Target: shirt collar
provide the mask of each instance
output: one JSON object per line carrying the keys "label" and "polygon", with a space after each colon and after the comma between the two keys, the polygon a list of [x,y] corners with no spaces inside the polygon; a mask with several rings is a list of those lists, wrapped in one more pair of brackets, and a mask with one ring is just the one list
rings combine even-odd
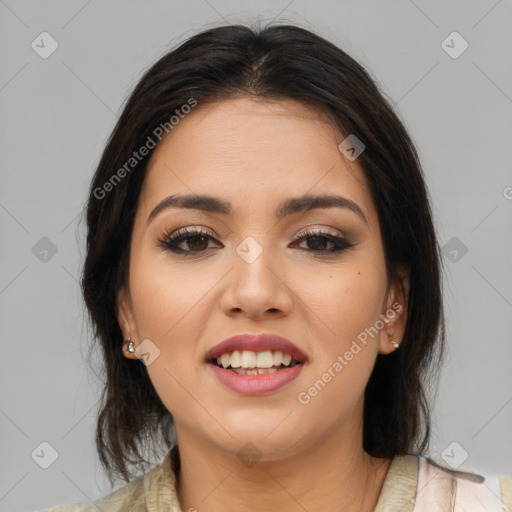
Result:
{"label": "shirt collar", "polygon": [[[402,512],[413,512],[418,478],[418,469],[419,457],[414,455],[401,455],[393,458],[387,474],[374,512],[392,512],[398,510]],[[157,512],[161,510],[167,510],[171,512],[182,512],[177,495],[175,470],[179,460],[177,447],[175,444],[165,455],[159,464],[151,471],[147,475],[145,482],[146,506],[148,512]]]}
{"label": "shirt collar", "polygon": [[391,464],[383,484],[381,492],[374,512],[392,512],[396,511],[405,512],[412,512],[414,507],[418,479],[419,457],[415,455],[401,455],[394,457]]}

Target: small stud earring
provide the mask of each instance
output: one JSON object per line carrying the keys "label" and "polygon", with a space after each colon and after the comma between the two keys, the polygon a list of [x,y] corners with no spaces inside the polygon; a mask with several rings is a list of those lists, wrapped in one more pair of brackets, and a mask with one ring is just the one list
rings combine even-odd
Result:
{"label": "small stud earring", "polygon": [[400,345],[393,339],[393,335],[392,334],[388,334],[388,336],[390,339],[390,341],[393,345],[395,349],[395,350],[399,348]]}
{"label": "small stud earring", "polygon": [[128,343],[128,347],[127,351],[132,354],[135,353],[134,343],[129,336],[128,339],[124,340],[124,341],[123,345],[127,343]]}

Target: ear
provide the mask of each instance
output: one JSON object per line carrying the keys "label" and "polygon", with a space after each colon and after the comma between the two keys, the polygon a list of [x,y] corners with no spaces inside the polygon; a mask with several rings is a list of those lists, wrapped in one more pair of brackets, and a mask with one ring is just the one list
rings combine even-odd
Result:
{"label": "ear", "polygon": [[401,344],[405,330],[407,320],[408,308],[408,301],[410,285],[410,270],[402,266],[397,271],[398,276],[389,284],[386,305],[386,309],[382,311],[384,323],[384,326],[380,334],[379,351],[380,354],[388,354],[396,350],[391,340],[395,341],[396,343]]}
{"label": "ear", "polygon": [[[117,308],[117,320],[124,339],[131,338],[136,345],[138,340],[134,339],[137,332],[135,318],[131,299],[128,292],[127,292],[124,287],[118,292],[116,300]],[[122,345],[123,354],[128,358],[133,359],[137,358],[135,354],[128,352],[126,343]]]}

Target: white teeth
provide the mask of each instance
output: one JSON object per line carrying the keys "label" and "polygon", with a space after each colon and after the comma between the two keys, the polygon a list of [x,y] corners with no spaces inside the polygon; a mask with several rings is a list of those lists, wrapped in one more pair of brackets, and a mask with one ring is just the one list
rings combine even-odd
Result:
{"label": "white teeth", "polygon": [[231,359],[229,354],[222,354],[221,359],[221,363],[224,368],[226,368],[230,366],[230,361]]}
{"label": "white teeth", "polygon": [[275,351],[273,354],[273,365],[277,366],[281,365],[283,358],[283,353],[280,351]]}
{"label": "white teeth", "polygon": [[292,358],[291,355],[287,354],[283,354],[283,358],[282,363],[283,365],[288,366],[291,362]]}
{"label": "white teeth", "polygon": [[235,350],[231,355],[231,367],[234,368],[240,368],[242,365],[241,353],[239,350]]}
{"label": "white teeth", "polygon": [[268,350],[263,352],[259,352],[257,355],[256,366],[259,368],[270,368],[274,365],[272,351]]}
{"label": "white teeth", "polygon": [[242,351],[236,350],[232,353],[225,353],[218,357],[216,359],[218,365],[224,368],[239,369],[270,369],[283,365],[289,367],[293,359],[291,355],[278,351],[265,350],[261,352],[257,352],[246,350]]}
{"label": "white teeth", "polygon": [[256,353],[252,351],[243,351],[241,355],[241,364],[243,368],[254,368],[256,365]]}

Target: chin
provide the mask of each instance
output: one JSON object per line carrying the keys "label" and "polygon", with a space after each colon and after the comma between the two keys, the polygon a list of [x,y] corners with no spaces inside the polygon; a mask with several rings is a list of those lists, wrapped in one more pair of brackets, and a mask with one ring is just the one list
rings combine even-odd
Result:
{"label": "chin", "polygon": [[248,421],[224,424],[227,431],[231,433],[233,438],[224,432],[223,442],[217,445],[222,449],[243,456],[244,452],[250,452],[254,450],[261,459],[270,462],[284,459],[297,453],[299,445],[304,446],[307,433],[302,431],[298,425],[283,420],[288,413],[284,413],[265,422],[261,417],[258,421],[254,421],[254,413]]}

